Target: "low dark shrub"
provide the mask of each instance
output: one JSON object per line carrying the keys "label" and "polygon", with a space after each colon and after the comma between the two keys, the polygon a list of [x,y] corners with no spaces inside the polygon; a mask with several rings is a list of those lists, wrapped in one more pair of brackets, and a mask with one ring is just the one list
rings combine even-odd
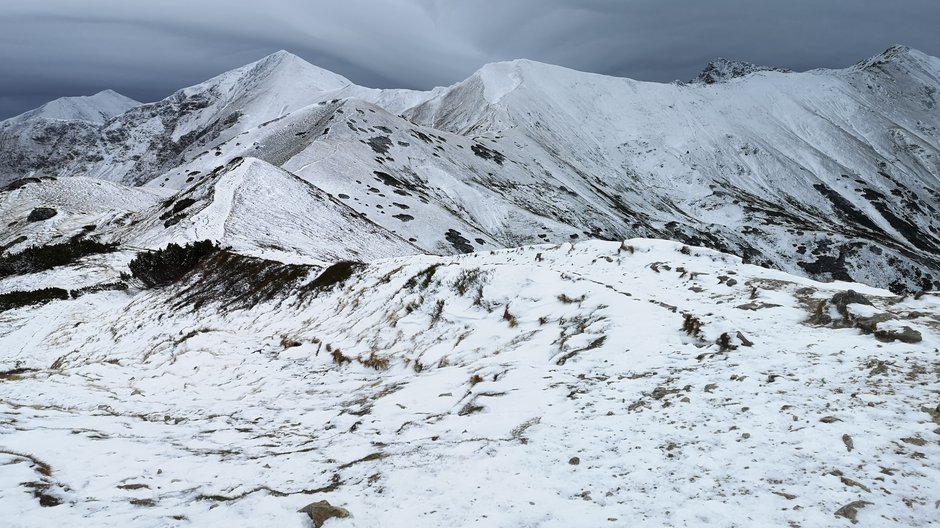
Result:
{"label": "low dark shrub", "polygon": [[297,292],[302,281],[306,280],[310,272],[311,266],[287,264],[239,255],[224,250],[220,250],[214,254],[206,257],[197,264],[199,275],[198,279],[190,281],[176,294],[174,304],[178,309],[188,305],[197,308],[207,304],[218,304],[220,308],[231,309],[243,309],[276,299],[284,299]]}
{"label": "low dark shrub", "polygon": [[340,261],[328,267],[315,279],[310,283],[309,287],[313,289],[322,291],[332,289],[337,285],[341,284],[350,278],[356,270],[364,266],[362,263],[351,261]]}
{"label": "low dark shrub", "polygon": [[158,250],[140,254],[130,262],[129,267],[133,277],[139,280],[145,285],[151,287],[165,286],[177,281],[194,268],[205,258],[218,252],[219,248],[218,244],[212,241],[205,240],[186,244],[182,246],[172,243],[165,248]]}
{"label": "low dark shrub", "polygon": [[30,305],[45,303],[54,300],[66,300],[70,298],[68,290],[54,287],[31,291],[17,291],[0,294],[0,311],[3,311]]}
{"label": "low dark shrub", "polygon": [[104,244],[91,240],[73,239],[65,243],[42,246],[36,246],[28,248],[19,253],[13,254],[0,258],[0,277],[15,275],[34,273],[69,264],[87,255],[113,252],[117,249],[117,244]]}
{"label": "low dark shrub", "polygon": [[123,291],[128,289],[128,285],[126,283],[119,281],[114,281],[116,282],[101,283],[69,291],[71,298],[75,299],[84,295],[106,291]]}

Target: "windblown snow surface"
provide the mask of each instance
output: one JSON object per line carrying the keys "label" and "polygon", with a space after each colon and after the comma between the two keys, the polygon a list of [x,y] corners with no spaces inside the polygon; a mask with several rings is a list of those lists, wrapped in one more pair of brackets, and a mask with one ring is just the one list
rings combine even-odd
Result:
{"label": "windblown snow surface", "polygon": [[[641,240],[536,246],[450,257],[422,256],[375,260],[336,285],[315,287],[321,267],[291,266],[222,251],[177,284],[162,289],[111,291],[0,313],[0,350],[0,505],[6,526],[311,526],[299,509],[320,499],[347,509],[352,517],[328,519],[326,527],[359,526],[843,526],[927,526],[937,521],[940,496],[939,392],[940,296],[927,293],[915,299],[855,284],[826,284],[742,263],[737,257],[669,242]],[[62,271],[0,280],[0,291],[53,286],[72,288],[115,279],[115,270],[93,259]],[[819,304],[851,287],[874,304]],[[877,320],[877,334],[864,334],[853,322]],[[921,334],[921,342],[889,341],[903,332]]]}

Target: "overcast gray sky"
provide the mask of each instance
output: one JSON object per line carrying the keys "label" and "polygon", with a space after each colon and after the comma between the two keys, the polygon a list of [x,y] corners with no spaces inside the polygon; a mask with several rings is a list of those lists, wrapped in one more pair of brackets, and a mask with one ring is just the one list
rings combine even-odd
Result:
{"label": "overcast gray sky", "polygon": [[421,88],[457,83],[487,62],[527,58],[582,70],[646,80],[665,81],[692,78],[708,61],[720,56],[798,70],[820,67],[844,67],[875,54],[897,42],[940,56],[940,0],[321,0],[162,0],[158,2],[130,0],[0,0],[0,120],[64,95],[87,95],[109,87],[141,101],[158,100],[180,89],[283,48],[365,86]]}

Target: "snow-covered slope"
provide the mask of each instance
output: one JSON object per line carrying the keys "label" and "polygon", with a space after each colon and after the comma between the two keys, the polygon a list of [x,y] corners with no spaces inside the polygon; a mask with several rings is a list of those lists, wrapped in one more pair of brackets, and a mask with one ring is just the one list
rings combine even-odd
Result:
{"label": "snow-covered slope", "polygon": [[81,177],[66,178],[34,178],[24,179],[0,191],[0,217],[3,221],[4,228],[0,234],[0,255],[5,251],[15,253],[27,247],[62,242],[78,235],[111,236],[131,219],[134,213],[146,210],[158,204],[161,198],[173,194],[162,189],[133,188],[101,180]]}
{"label": "snow-covered slope", "polygon": [[83,121],[96,124],[102,124],[106,121],[140,105],[141,103],[111,90],[105,90],[91,96],[63,97],[45,104],[38,108],[0,122],[0,127],[4,127],[22,124],[27,121],[40,119],[66,121]]}
{"label": "snow-covered slope", "polygon": [[[161,289],[100,292],[0,314],[0,508],[12,528],[72,524],[104,526],[312,526],[300,508],[321,499],[348,510],[352,517],[329,519],[326,527],[501,526],[852,526],[929,526],[935,521],[940,483],[940,382],[936,350],[940,343],[940,298],[933,294],[906,299],[860,285],[825,284],[741,263],[736,257],[668,242],[635,240],[540,246],[443,258],[424,256],[376,261],[337,284],[315,286],[319,270],[229,255],[213,256],[177,285]],[[0,292],[25,284],[70,287],[103,272],[84,264],[52,275],[3,279]],[[850,287],[862,294],[826,303]]]}

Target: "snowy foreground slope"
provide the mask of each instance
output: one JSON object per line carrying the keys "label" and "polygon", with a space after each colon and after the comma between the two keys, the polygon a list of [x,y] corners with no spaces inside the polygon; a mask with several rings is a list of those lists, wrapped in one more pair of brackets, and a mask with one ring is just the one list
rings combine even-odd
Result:
{"label": "snowy foreground slope", "polygon": [[[351,517],[326,520],[328,527],[499,526],[851,526],[928,526],[940,519],[940,298],[934,292],[907,298],[857,284],[826,284],[742,263],[737,257],[667,241],[638,240],[547,245],[446,257],[421,256],[386,259],[351,268],[352,276],[334,283],[320,278],[322,267],[289,265],[223,252],[210,257],[178,283],[164,288],[98,292],[0,314],[0,504],[5,526],[312,526],[300,508],[321,499],[350,511]],[[69,289],[118,279],[132,253],[123,251],[41,273],[0,279],[0,292],[56,286]]]}

